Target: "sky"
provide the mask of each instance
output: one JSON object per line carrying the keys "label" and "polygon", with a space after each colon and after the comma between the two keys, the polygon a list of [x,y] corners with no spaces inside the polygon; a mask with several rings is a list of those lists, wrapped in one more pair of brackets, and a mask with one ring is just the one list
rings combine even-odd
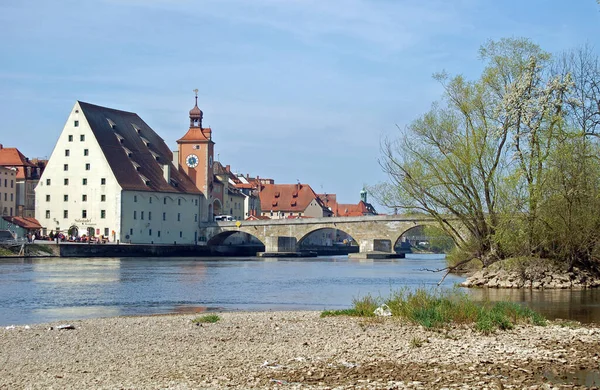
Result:
{"label": "sky", "polygon": [[[16,147],[28,157],[48,158],[76,100],[136,113],[175,150],[177,141],[189,127],[189,111],[194,105],[194,89],[199,89],[198,106],[204,111],[204,125],[212,128],[216,159],[236,172],[274,179],[276,183],[308,183],[318,193],[335,193],[339,203],[358,203],[362,187],[387,180],[379,164],[381,140],[385,137],[395,138],[400,130],[425,113],[441,96],[442,88],[431,76],[441,71],[475,80],[484,66],[478,57],[478,48],[488,40],[524,36],[555,55],[587,44],[600,52],[600,7],[595,0],[145,0],[0,0],[0,143],[7,147]],[[387,211],[375,203],[381,213]]]}

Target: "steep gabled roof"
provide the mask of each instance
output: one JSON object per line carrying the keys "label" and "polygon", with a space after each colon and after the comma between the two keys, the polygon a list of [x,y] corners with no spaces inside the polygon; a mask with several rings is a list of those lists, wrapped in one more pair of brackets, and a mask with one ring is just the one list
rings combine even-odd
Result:
{"label": "steep gabled roof", "polygon": [[0,166],[9,167],[13,167],[17,168],[16,179],[25,179],[26,174],[26,167],[36,168],[36,165],[32,163],[16,148],[5,148],[0,145]]}
{"label": "steep gabled roof", "polygon": [[315,193],[308,184],[267,184],[263,185],[259,195],[261,204],[261,209],[264,211],[270,210],[274,211],[293,212],[304,212],[313,200],[317,201],[322,208],[323,206]]}
{"label": "steep gabled roof", "polygon": [[[175,167],[172,163],[173,156],[163,139],[150,128],[137,114],[103,107],[83,102],[78,102],[81,109],[108,163],[120,186],[125,190],[170,192],[181,193],[202,193],[180,167]],[[170,169],[170,182],[165,181],[162,165],[168,165]]]}

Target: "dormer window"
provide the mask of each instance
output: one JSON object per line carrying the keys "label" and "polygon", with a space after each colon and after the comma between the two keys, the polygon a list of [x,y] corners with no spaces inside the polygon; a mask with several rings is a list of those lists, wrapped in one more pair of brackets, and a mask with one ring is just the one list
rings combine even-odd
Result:
{"label": "dormer window", "polygon": [[160,155],[159,155],[155,152],[151,150],[150,151],[150,152],[155,159],[155,160],[159,161],[160,157]]}
{"label": "dormer window", "polygon": [[132,161],[132,164],[136,170],[137,171],[139,171],[141,167],[141,166],[134,161]]}
{"label": "dormer window", "polygon": [[150,186],[150,180],[143,175],[139,174],[141,175],[139,175],[142,180],[145,184],[145,185]]}
{"label": "dormer window", "polygon": [[142,136],[140,136],[141,139],[147,147],[148,146],[150,145],[150,141],[149,141],[145,138]]}
{"label": "dormer window", "polygon": [[279,198],[280,197],[280,193],[278,190],[277,192],[275,192],[274,196],[276,197],[274,198]]}
{"label": "dormer window", "polygon": [[273,201],[272,204],[273,207],[275,207],[279,204],[278,203],[277,201]]}
{"label": "dormer window", "polygon": [[297,196],[298,198],[298,191],[294,191],[292,195],[292,197],[296,198]]}
{"label": "dormer window", "polygon": [[132,127],[135,129],[138,134],[141,134],[141,128],[136,125],[132,123]]}
{"label": "dormer window", "polygon": [[109,125],[112,129],[115,129],[116,127],[116,125],[111,119],[107,118],[107,121]]}
{"label": "dormer window", "polygon": [[127,155],[127,156],[131,158],[132,156],[132,152],[127,148],[123,146],[122,147],[123,149]]}
{"label": "dormer window", "polygon": [[297,203],[296,200],[292,200],[291,202],[291,206],[294,207],[298,204]]}
{"label": "dormer window", "polygon": [[121,144],[122,143],[124,142],[124,137],[117,133],[115,133],[115,135]]}

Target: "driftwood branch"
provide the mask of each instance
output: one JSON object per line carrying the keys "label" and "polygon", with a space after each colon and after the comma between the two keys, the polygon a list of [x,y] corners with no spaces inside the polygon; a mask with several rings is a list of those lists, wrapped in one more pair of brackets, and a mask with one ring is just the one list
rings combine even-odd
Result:
{"label": "driftwood branch", "polygon": [[443,282],[447,276],[447,275],[461,266],[475,259],[475,257],[470,257],[469,259],[463,260],[452,266],[450,266],[438,269],[432,269],[424,268],[420,270],[422,270],[432,272],[439,272],[446,271],[442,278],[437,284],[437,286],[440,286]]}

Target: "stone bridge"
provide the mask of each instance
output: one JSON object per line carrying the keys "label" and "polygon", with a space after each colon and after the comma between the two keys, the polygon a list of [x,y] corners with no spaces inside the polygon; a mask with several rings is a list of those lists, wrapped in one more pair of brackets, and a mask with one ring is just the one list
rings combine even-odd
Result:
{"label": "stone bridge", "polygon": [[345,232],[360,244],[360,252],[380,251],[385,252],[392,252],[396,243],[405,232],[417,226],[429,225],[440,226],[437,220],[424,216],[388,215],[380,216],[340,217],[259,220],[253,221],[210,222],[200,224],[200,236],[205,237],[209,246],[219,245],[228,237],[237,232],[243,232],[253,236],[265,244],[267,252],[295,252],[304,239],[310,234],[322,229],[335,229]]}

